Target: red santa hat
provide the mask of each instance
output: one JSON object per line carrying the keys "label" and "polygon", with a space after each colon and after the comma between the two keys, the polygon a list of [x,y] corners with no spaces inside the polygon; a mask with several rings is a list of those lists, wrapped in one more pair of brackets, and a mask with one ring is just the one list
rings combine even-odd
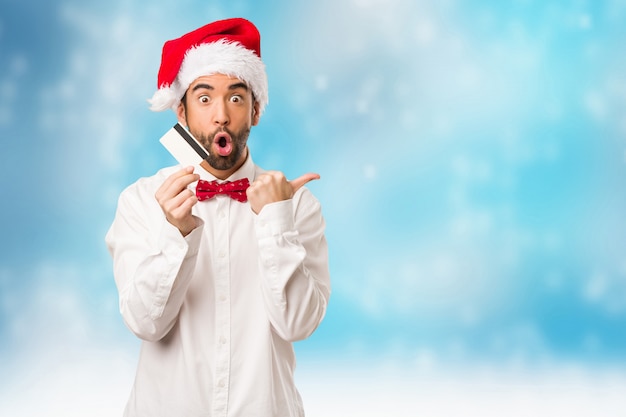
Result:
{"label": "red santa hat", "polygon": [[167,41],[163,47],[161,64],[158,74],[157,90],[149,101],[152,111],[162,111],[169,108],[175,111],[190,84],[200,76],[215,74],[223,74],[235,77],[247,83],[259,104],[261,115],[268,102],[268,87],[265,66],[261,60],[260,47],[260,32],[250,21],[240,18],[233,18],[210,23],[177,39]]}

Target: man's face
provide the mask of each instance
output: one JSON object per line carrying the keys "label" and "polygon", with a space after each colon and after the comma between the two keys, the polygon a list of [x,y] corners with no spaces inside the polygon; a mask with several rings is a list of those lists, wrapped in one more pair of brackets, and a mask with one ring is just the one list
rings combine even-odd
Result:
{"label": "man's face", "polygon": [[247,84],[236,78],[221,74],[214,74],[196,79],[188,88],[184,102],[180,104],[177,114],[180,123],[187,126],[192,134],[203,146],[209,154],[207,170],[217,177],[223,179],[228,177],[244,163],[247,156],[247,141],[251,126],[256,125],[259,119],[258,112],[258,107]]}

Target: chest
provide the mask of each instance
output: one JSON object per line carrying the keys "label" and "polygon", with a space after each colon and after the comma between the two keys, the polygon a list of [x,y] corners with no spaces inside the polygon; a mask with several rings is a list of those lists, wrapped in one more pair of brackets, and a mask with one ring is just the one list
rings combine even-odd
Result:
{"label": "chest", "polygon": [[258,263],[258,247],[255,229],[255,215],[247,203],[241,203],[224,196],[218,196],[211,200],[198,203],[194,208],[194,214],[203,220],[204,224],[202,239],[197,257],[191,291],[218,303],[227,302],[230,306],[248,303],[255,304],[259,296],[260,270]]}

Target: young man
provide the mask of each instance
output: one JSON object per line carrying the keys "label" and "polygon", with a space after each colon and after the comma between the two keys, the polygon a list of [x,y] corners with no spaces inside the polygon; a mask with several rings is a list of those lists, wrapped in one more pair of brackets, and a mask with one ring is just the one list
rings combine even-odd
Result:
{"label": "young man", "polygon": [[310,173],[290,182],[278,171],[265,172],[254,164],[246,144],[251,127],[257,124],[268,101],[265,68],[260,58],[260,36],[255,26],[245,19],[230,19],[212,23],[164,44],[157,91],[151,101],[153,110],[173,109],[179,120],[203,146],[209,156],[197,166],[166,168],[129,186],[120,196],[115,219],[105,239],[113,259],[121,313],[127,326],[143,340],[134,386],[124,415],[129,416],[304,416],[301,400],[294,383],[295,358],[292,342],[306,338],[318,327],[325,313],[330,293],[327,247],[320,204],[303,184],[320,176]]}

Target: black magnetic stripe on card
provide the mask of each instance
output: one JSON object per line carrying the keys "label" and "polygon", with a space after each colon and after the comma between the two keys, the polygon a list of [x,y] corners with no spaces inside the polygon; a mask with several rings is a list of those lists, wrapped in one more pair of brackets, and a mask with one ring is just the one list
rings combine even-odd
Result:
{"label": "black magnetic stripe on card", "polygon": [[209,156],[206,152],[196,141],[186,130],[183,126],[178,123],[174,124],[174,128],[185,140],[203,160]]}

